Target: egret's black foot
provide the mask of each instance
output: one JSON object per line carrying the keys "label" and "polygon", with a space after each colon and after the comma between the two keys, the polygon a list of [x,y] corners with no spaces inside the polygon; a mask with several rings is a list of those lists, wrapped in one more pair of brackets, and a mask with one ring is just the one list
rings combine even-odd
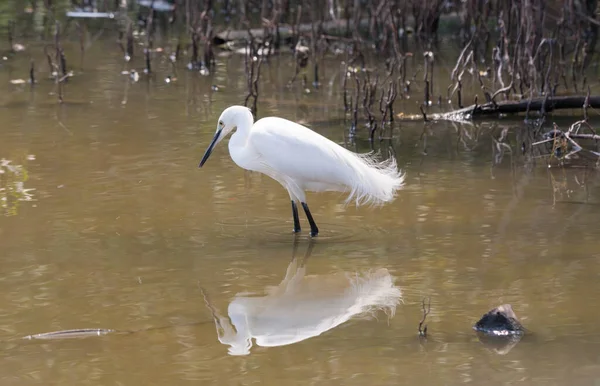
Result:
{"label": "egret's black foot", "polygon": [[307,204],[303,202],[301,203],[302,205],[310,225],[311,231],[310,233],[311,237],[315,237],[319,234],[319,230],[314,220]]}
{"label": "egret's black foot", "polygon": [[294,227],[293,232],[295,233],[299,233],[301,230],[299,219],[298,211],[296,203],[292,199],[292,209],[293,215]]}

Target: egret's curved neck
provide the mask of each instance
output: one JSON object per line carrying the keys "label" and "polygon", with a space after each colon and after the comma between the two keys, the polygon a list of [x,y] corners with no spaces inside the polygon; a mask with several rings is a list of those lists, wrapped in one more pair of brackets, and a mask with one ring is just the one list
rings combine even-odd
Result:
{"label": "egret's curved neck", "polygon": [[250,110],[245,108],[239,111],[233,118],[233,124],[236,129],[229,141],[229,152],[233,158],[234,156],[234,149],[238,148],[244,148],[248,142],[248,137],[254,123],[254,119]]}
{"label": "egret's curved neck", "polygon": [[241,134],[239,135],[245,137],[250,134],[250,130],[253,125],[254,121],[252,113],[247,109],[245,108],[236,114],[234,123],[237,128],[236,133]]}

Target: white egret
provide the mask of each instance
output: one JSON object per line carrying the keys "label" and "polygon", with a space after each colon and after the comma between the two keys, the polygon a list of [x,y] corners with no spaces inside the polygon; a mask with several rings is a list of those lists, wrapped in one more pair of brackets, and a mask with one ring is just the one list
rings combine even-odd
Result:
{"label": "white egret", "polygon": [[377,162],[371,154],[360,154],[354,153],[304,126],[282,118],[268,117],[260,119],[254,123],[253,115],[249,109],[243,106],[231,106],[223,111],[219,118],[216,132],[201,161],[199,167],[204,165],[216,145],[231,132],[236,129],[229,142],[229,150],[231,158],[241,168],[262,173],[274,179],[287,189],[291,200],[294,226],[294,233],[301,230],[296,202],[300,202],[304,210],[311,228],[311,236],[317,236],[319,231],[307,204],[305,191],[321,192],[330,191],[349,192],[346,202],[355,200],[357,205],[366,204],[379,204],[391,201],[394,197],[397,190],[403,186],[405,174],[398,170],[394,157],[382,162]]}

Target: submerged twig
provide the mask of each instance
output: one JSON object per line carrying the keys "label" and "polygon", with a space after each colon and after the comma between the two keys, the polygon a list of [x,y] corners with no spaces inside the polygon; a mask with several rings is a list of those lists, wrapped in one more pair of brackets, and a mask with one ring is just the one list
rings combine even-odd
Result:
{"label": "submerged twig", "polygon": [[428,298],[428,300],[427,309],[425,303],[425,298],[423,298],[422,303],[422,307],[423,315],[418,327],[419,337],[423,337],[426,338],[427,336],[427,326],[426,324],[424,325],[427,316],[429,315],[431,306],[430,298]]}
{"label": "submerged twig", "polygon": [[35,84],[35,64],[33,59],[31,59],[30,62],[30,69],[29,73],[30,79],[30,84],[33,85]]}

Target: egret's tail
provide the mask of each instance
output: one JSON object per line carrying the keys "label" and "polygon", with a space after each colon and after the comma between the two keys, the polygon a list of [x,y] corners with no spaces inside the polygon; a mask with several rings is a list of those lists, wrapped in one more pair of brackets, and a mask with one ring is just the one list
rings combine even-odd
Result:
{"label": "egret's tail", "polygon": [[358,154],[350,152],[354,157],[350,160],[347,159],[348,165],[352,168],[351,179],[347,184],[351,191],[345,203],[355,200],[357,205],[369,204],[373,205],[382,204],[390,201],[395,197],[396,193],[404,184],[405,174],[398,169],[395,156],[383,161],[377,161],[374,153]]}

